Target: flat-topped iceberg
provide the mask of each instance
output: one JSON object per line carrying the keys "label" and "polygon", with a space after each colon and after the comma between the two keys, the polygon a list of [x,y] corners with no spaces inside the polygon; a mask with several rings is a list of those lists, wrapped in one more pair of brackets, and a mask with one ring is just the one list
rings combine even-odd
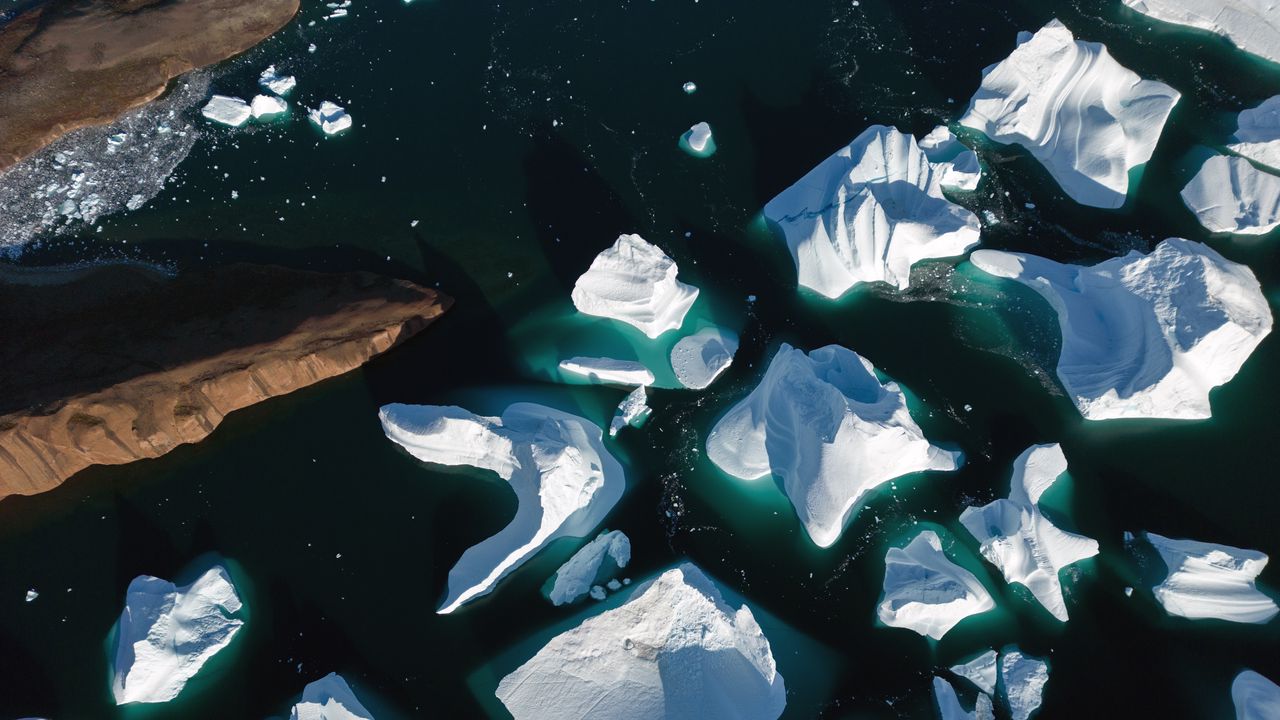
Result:
{"label": "flat-topped iceberg", "polygon": [[270,117],[281,114],[287,111],[289,105],[285,101],[277,97],[260,94],[254,97],[250,105],[252,114],[255,119]]}
{"label": "flat-topped iceberg", "polygon": [[385,405],[378,413],[386,436],[422,461],[454,466],[469,466],[494,472],[509,483],[519,503],[511,523],[499,533],[468,549],[449,573],[447,595],[437,613],[450,613],[465,603],[491,591],[497,583],[557,537],[583,537],[596,528],[621,497],[625,484],[622,465],[602,447],[602,429],[583,418],[532,403],[517,403],[509,406],[500,418],[483,417],[454,406]]}
{"label": "flat-topped iceberg", "polygon": [[986,694],[978,694],[975,709],[971,712],[964,709],[954,688],[950,683],[941,677],[935,676],[933,680],[933,692],[942,720],[994,720],[994,711],[990,697]]}
{"label": "flat-topped iceberg", "polygon": [[201,110],[201,114],[209,120],[232,127],[240,127],[253,116],[252,109],[248,103],[241,98],[219,95],[213,95]]}
{"label": "flat-topped iceberg", "polygon": [[1274,62],[1280,62],[1280,5],[1272,0],[1123,0],[1125,5],[1141,13],[1162,21],[1202,29],[1227,38],[1238,48]]}
{"label": "flat-topped iceberg", "polygon": [[850,518],[873,489],[896,478],[928,470],[954,471],[962,462],[962,454],[932,446],[909,413],[904,393],[894,381],[881,381],[871,363],[843,346],[831,345],[807,353],[783,343],[756,389],[727,413],[714,427],[707,441],[708,458],[727,474],[747,480],[770,476],[779,478],[808,536],[822,548],[836,542]]}
{"label": "flat-topped iceberg", "polygon": [[225,569],[214,565],[193,583],[184,587],[156,577],[139,576],[130,583],[117,630],[112,689],[116,704],[166,702],[176,698],[190,679],[216,654],[228,645],[243,625],[243,621],[231,616],[241,611],[242,603]]}
{"label": "flat-topped iceberg", "polygon": [[1049,678],[1048,664],[1043,660],[1027,655],[1016,649],[1006,649],[1001,660],[1001,678],[1003,685],[1003,691],[1009,707],[1012,720],[1027,720],[1040,709],[1044,690]]}
{"label": "flat-topped iceberg", "polygon": [[574,602],[584,596],[599,582],[603,582],[601,570],[606,567],[606,559],[612,564],[608,567],[614,569],[625,568],[630,561],[631,549],[629,538],[620,531],[615,530],[601,534],[579,550],[556,571],[549,597],[555,606]]}
{"label": "flat-topped iceberg", "polygon": [[278,73],[274,65],[270,65],[260,74],[258,82],[260,86],[279,96],[285,96],[296,87],[296,78],[293,76],[285,76]]}
{"label": "flat-topped iceberg", "polygon": [[1255,276],[1249,267],[1229,261],[1207,245],[1171,237],[1146,256],[1136,251],[1092,266],[1066,265],[1032,255],[986,250],[975,251],[969,259],[976,267],[998,277],[1014,279],[1038,291],[1056,310],[1062,335],[1062,348],[1057,367],[1058,377],[1086,419],[1139,418],[1201,419],[1211,417],[1209,391],[1229,381],[1272,328],[1272,312]]}
{"label": "flat-topped iceberg", "polygon": [[334,672],[305,686],[300,701],[292,707],[290,720],[373,720],[373,716],[359,701],[345,679]]}
{"label": "flat-topped iceberg", "polygon": [[1181,193],[1182,201],[1196,216],[1201,225],[1212,232],[1255,235],[1268,233],[1280,225],[1280,177],[1259,170],[1246,159],[1239,157],[1213,156],[1207,160]]}
{"label": "flat-topped iceberg", "polygon": [[996,607],[993,598],[973,574],[949,560],[943,550],[939,536],[931,529],[918,534],[905,548],[891,547],[887,553],[882,598],[878,606],[878,617],[885,625],[909,629],[935,640],[941,639],[954,626],[967,617],[985,612]]}
{"label": "flat-topped iceberg", "polygon": [[994,694],[996,688],[998,668],[998,653],[993,649],[982,653],[975,658],[965,663],[952,666],[948,669],[957,676],[967,679],[983,692],[989,694]]}
{"label": "flat-topped iceberg", "polygon": [[1280,686],[1253,670],[1245,670],[1238,674],[1232,684],[1231,693],[1237,720],[1274,720],[1280,717]]}
{"label": "flat-topped iceberg", "polygon": [[716,152],[716,146],[710,125],[705,122],[699,122],[693,126],[681,136],[679,146],[694,157],[708,157]]}
{"label": "flat-topped iceberg", "polygon": [[[901,290],[909,286],[911,266],[925,259],[959,256],[979,242],[980,224],[976,215],[943,197],[944,178],[963,185],[965,176],[953,162],[978,164],[963,153],[950,162],[933,163],[914,138],[891,127],[872,126],[764,206],[764,217],[780,226],[797,269],[799,285],[834,299],[861,283],[885,282]],[[932,147],[930,152],[946,153],[954,149],[948,146],[945,151]]]}
{"label": "flat-topped iceberg", "polygon": [[597,255],[587,272],[579,277],[572,292],[572,300],[577,310],[585,314],[613,319],[634,326],[650,338],[656,338],[663,333],[681,327],[686,314],[699,295],[698,289],[679,281],[677,264],[659,248],[637,235],[620,235],[613,246]]}
{"label": "flat-topped iceberg", "polygon": [[597,718],[616,720],[647,720],[657,718],[699,720],[776,720],[785,709],[786,691],[767,640],[747,605],[736,609],[725,603],[719,590],[696,566],[685,563],[637,587],[623,605],[588,619],[579,626],[555,637],[526,663],[502,679],[495,694],[517,720],[571,720]]}
{"label": "flat-topped iceberg", "polygon": [[1002,571],[1007,582],[1022,584],[1056,618],[1064,622],[1069,619],[1058,574],[1067,566],[1098,554],[1098,543],[1093,539],[1063,531],[1042,514],[1038,504],[1041,497],[1067,469],[1067,461],[1058,444],[1031,446],[1014,461],[1009,498],[998,499],[980,508],[967,507],[960,516],[960,523],[979,541],[981,555]]}
{"label": "flat-topped iceberg", "polygon": [[1231,142],[1226,146],[1228,150],[1271,168],[1280,170],[1280,94],[1266,100],[1257,107],[1242,111],[1238,116],[1237,127]]}
{"label": "flat-topped iceberg", "polygon": [[674,346],[670,355],[671,365],[677,379],[684,388],[699,390],[709,387],[720,374],[730,366],[738,347],[738,337],[732,333],[717,327],[701,329],[692,335],[680,339]]}
{"label": "flat-topped iceberg", "polygon": [[318,109],[309,110],[308,117],[312,123],[319,127],[326,135],[333,135],[341,132],[351,127],[353,123],[351,116],[347,113],[343,107],[326,100],[321,105]]}
{"label": "flat-topped iceberg", "polygon": [[635,361],[627,361],[609,358],[574,357],[560,361],[558,366],[561,371],[589,379],[595,382],[631,386],[652,384],[655,379],[654,374],[642,364]]}
{"label": "flat-topped iceberg", "polygon": [[1275,602],[1256,588],[1256,579],[1268,563],[1269,557],[1261,552],[1212,543],[1167,538],[1153,533],[1147,533],[1146,538],[1157,551],[1167,567],[1167,576],[1153,590],[1156,599],[1169,614],[1194,619],[1217,619],[1240,623],[1261,624],[1270,621],[1280,610]]}
{"label": "flat-topped iceberg", "polygon": [[1078,41],[1063,24],[1055,19],[1033,35],[1025,32],[1018,35],[1018,46],[1008,58],[983,70],[982,82],[960,124],[978,130],[997,143],[1022,145],[1044,166],[1069,196],[1080,204],[1104,208],[1119,208],[1126,202],[1130,172],[1150,159],[1170,112],[1181,95],[1171,87],[1157,81],[1145,80],[1116,62],[1102,44]]}
{"label": "flat-topped iceberg", "polygon": [[638,427],[644,423],[651,413],[651,409],[647,404],[647,394],[646,387],[641,385],[629,393],[620,403],[611,422],[609,430],[610,437],[614,436],[625,427]]}

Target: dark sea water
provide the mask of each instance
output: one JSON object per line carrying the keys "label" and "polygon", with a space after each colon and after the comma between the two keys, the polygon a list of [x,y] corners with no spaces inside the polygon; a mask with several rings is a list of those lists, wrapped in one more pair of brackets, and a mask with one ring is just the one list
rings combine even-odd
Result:
{"label": "dark sea water", "polygon": [[[1112,0],[959,2],[701,0],[355,3],[348,18],[325,22],[320,2],[262,46],[218,69],[215,91],[246,96],[268,62],[299,77],[290,120],[236,131],[209,126],[167,191],[143,208],[30,250],[24,264],[129,257],[187,269],[246,259],[314,269],[369,269],[439,286],[458,302],[438,325],[359,371],[233,415],[206,441],[153,461],[86,471],[50,494],[0,501],[0,718],[256,718],[285,715],[305,683],[338,670],[379,718],[504,716],[492,695],[497,682],[551,636],[601,607],[552,608],[538,589],[580,543],[559,541],[502,582],[494,593],[447,617],[434,614],[449,569],[463,551],[506,525],[515,497],[496,477],[424,467],[383,437],[375,413],[384,402],[456,404],[490,415],[519,399],[546,403],[606,425],[624,390],[555,383],[555,358],[635,343],[611,324],[574,317],[568,295],[575,279],[619,233],[637,232],[664,248],[703,295],[691,316],[740,331],[743,345],[731,369],[706,393],[653,390],[651,422],[608,443],[627,470],[628,491],[605,524],[632,537],[631,578],[645,579],[684,558],[694,561],[760,617],[789,690],[787,718],[932,718],[931,674],[978,651],[1013,643],[1052,664],[1041,718],[1231,718],[1230,680],[1245,666],[1280,680],[1280,629],[1168,618],[1147,589],[1159,569],[1136,563],[1121,541],[1124,530],[1152,531],[1280,553],[1277,401],[1280,397],[1280,339],[1267,338],[1233,381],[1213,394],[1213,421],[1083,421],[1052,378],[1059,342],[1051,310],[1034,294],[952,261],[919,265],[908,294],[866,287],[833,304],[798,291],[787,250],[758,217],[764,203],[873,122],[920,134],[960,116],[985,67],[1010,53],[1016,34],[1060,17],[1079,38],[1104,42],[1119,62],[1184,94],[1124,210],[1112,212],[1074,204],[1024,151],[978,143],[987,174],[968,206],[993,213],[982,244],[1090,263],[1176,235],[1203,241],[1254,270],[1272,299],[1280,288],[1276,239],[1210,239],[1176,197],[1203,151],[1227,141],[1234,113],[1280,91],[1280,68],[1247,58],[1212,36],[1154,25]],[[704,459],[704,439],[720,413],[751,390],[780,342],[811,348],[841,342],[911,390],[914,415],[932,440],[964,450],[968,463],[958,473],[907,477],[875,494],[833,548],[814,547],[776,485],[730,479]],[[251,615],[243,633],[168,707],[118,709],[111,703],[107,642],[130,580],[141,573],[182,580],[212,555],[230,559]],[[1065,582],[1071,619],[1065,626],[1000,578],[956,520],[961,509],[1007,494],[1010,463],[1029,443],[1062,442],[1072,470],[1048,500],[1063,525],[1098,539],[1102,551]],[[938,643],[875,622],[885,550],[919,531],[921,522],[945,529],[957,560],[977,573],[998,600],[998,611],[964,622]],[[342,137],[323,139],[297,108],[326,98],[346,104],[356,126]],[[679,134],[703,119],[714,127],[718,153],[696,160],[677,148]],[[1268,592],[1280,587],[1280,567],[1261,575]]]}

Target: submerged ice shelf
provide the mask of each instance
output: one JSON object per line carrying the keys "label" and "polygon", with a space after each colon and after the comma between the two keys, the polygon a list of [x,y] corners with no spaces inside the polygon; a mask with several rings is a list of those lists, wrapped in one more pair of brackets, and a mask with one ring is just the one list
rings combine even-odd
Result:
{"label": "submerged ice shelf", "polygon": [[1123,0],[1124,4],[1136,11],[1162,21],[1208,31],[1226,38],[1238,48],[1280,64],[1280,5],[1272,0]]}
{"label": "submerged ice shelf", "polygon": [[936,532],[927,530],[917,535],[904,548],[890,547],[885,558],[886,565],[882,598],[878,607],[878,617],[885,625],[909,629],[937,641],[965,618],[988,611],[995,607],[995,602],[980,581],[970,572],[952,562],[943,551],[941,541]]}
{"label": "submerged ice shelf", "polygon": [[1172,539],[1148,532],[1145,537],[1157,551],[1167,567],[1167,576],[1153,590],[1156,599],[1169,614],[1194,619],[1217,619],[1239,623],[1262,624],[1270,621],[1280,610],[1275,602],[1256,588],[1256,579],[1268,563],[1268,556],[1257,551],[1198,541]]}
{"label": "submerged ice shelf", "polygon": [[1211,232],[1256,235],[1268,233],[1280,225],[1280,177],[1257,169],[1246,159],[1239,157],[1214,156],[1206,160],[1199,171],[1181,192],[1182,201],[1196,216],[1201,225]]}
{"label": "submerged ice shelf", "polygon": [[572,301],[580,313],[608,318],[631,325],[653,339],[682,325],[686,314],[698,296],[698,289],[679,281],[677,264],[659,248],[637,235],[620,235],[613,246],[597,255],[587,272],[579,277],[572,292]]}
{"label": "submerged ice shelf", "polygon": [[603,581],[601,570],[606,567],[618,569],[625,568],[630,561],[631,547],[629,538],[620,531],[614,530],[600,535],[579,550],[555,572],[549,598],[552,604],[557,606],[574,602],[587,594],[598,581]]}
{"label": "submerged ice shelf", "polygon": [[346,680],[334,672],[305,686],[300,700],[291,710],[290,720],[373,720],[373,716],[359,701]]}

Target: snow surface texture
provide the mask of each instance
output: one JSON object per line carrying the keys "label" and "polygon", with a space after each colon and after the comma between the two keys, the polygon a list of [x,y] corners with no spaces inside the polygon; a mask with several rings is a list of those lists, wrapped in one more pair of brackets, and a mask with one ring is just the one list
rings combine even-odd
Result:
{"label": "snow surface texture", "polygon": [[130,584],[117,632],[112,691],[117,704],[167,702],[178,696],[187,682],[217,653],[228,645],[243,625],[243,621],[229,616],[240,611],[242,604],[226,571],[220,566],[213,566],[190,585],[181,588],[166,580],[149,576],[138,576]]}
{"label": "snow surface texture", "polygon": [[639,386],[628,394],[619,405],[611,422],[609,431],[610,437],[614,436],[625,427],[640,427],[651,414],[651,409],[647,404],[647,392],[645,386]]}
{"label": "snow surface texture", "polygon": [[290,720],[373,720],[372,714],[359,702],[351,688],[343,678],[334,672],[321,679],[310,683],[304,688],[301,699],[292,709]]}
{"label": "snow surface texture", "polygon": [[887,551],[883,593],[877,615],[884,625],[909,629],[938,641],[958,623],[967,617],[985,612],[996,607],[992,597],[973,574],[949,560],[943,551],[940,538],[934,531],[926,530],[917,535],[905,548],[892,547]]}
{"label": "snow surface texture", "polygon": [[968,186],[966,167],[976,176],[977,159],[967,149],[949,162],[931,162],[928,152],[941,157],[956,150],[937,137],[926,152],[912,136],[878,124],[867,129],[849,145],[834,154],[764,206],[764,216],[780,226],[798,272],[799,285],[834,299],[861,283],[886,282],[901,290],[909,287],[911,266],[925,259],[958,256],[979,243],[980,224],[976,215],[943,197],[944,180]]}
{"label": "snow surface texture", "polygon": [[994,713],[990,697],[986,694],[980,694],[977,699],[974,712],[966,711],[961,704],[953,686],[943,678],[935,676],[933,680],[933,687],[934,695],[942,720],[994,720]]}
{"label": "snow surface texture", "polygon": [[1226,38],[1240,49],[1274,62],[1280,62],[1280,5],[1272,0],[1123,0],[1125,5],[1141,13],[1162,21],[1206,30]]}
{"label": "snow surface texture", "polygon": [[589,379],[593,382],[631,386],[652,384],[655,379],[653,373],[642,364],[635,361],[626,361],[608,358],[573,357],[560,362],[558,367],[561,371]]}
{"label": "snow surface texture", "polygon": [[1234,142],[1225,146],[1231,151],[1273,169],[1280,170],[1280,96],[1275,96],[1266,100],[1255,108],[1247,109],[1241,112],[1238,118],[1236,131],[1233,137]]}
{"label": "snow surface texture", "polygon": [[285,96],[296,87],[296,78],[293,76],[283,76],[278,73],[274,65],[270,65],[261,73],[258,81],[260,86],[274,94],[280,96]]}
{"label": "snow surface texture", "polygon": [[1280,177],[1258,170],[1246,159],[1239,157],[1214,156],[1209,158],[1181,193],[1182,201],[1196,216],[1201,225],[1212,232],[1252,235],[1266,234],[1280,225]]}
{"label": "snow surface texture", "polygon": [[670,357],[672,367],[677,379],[683,387],[696,390],[708,388],[720,374],[729,367],[738,348],[738,339],[736,335],[726,330],[714,327],[703,329],[689,336],[680,339],[672,349]]}
{"label": "snow surface texture", "polygon": [[450,613],[465,603],[490,592],[500,580],[558,537],[583,537],[595,529],[620,498],[626,482],[621,464],[603,448],[601,429],[583,418],[532,403],[517,403],[509,406],[500,418],[483,417],[454,406],[414,406],[398,404],[383,406],[379,415],[385,434],[420,460],[449,466],[468,466],[493,471],[510,484],[519,503],[512,522],[499,533],[468,549],[449,573],[447,595],[438,613]]}
{"label": "snow surface texture", "polygon": [[1171,237],[1146,256],[1136,251],[1092,266],[1065,265],[1033,255],[985,250],[975,251],[969,259],[976,267],[994,276],[1016,280],[1039,292],[1056,310],[1062,335],[1062,347],[1057,375],[1086,419],[1139,418],[1201,419],[1211,417],[1209,391],[1231,379],[1272,327],[1272,313],[1254,274],[1248,267],[1229,261],[1207,245]]}
{"label": "snow surface texture", "polygon": [[1211,543],[1172,539],[1148,532],[1146,538],[1160,555],[1169,570],[1165,579],[1153,589],[1154,596],[1169,614],[1194,619],[1217,619],[1240,623],[1262,624],[1269,621],[1280,611],[1275,602],[1256,588],[1255,580],[1268,563],[1268,557],[1260,552]]}
{"label": "snow surface texture", "polygon": [[997,143],[1022,145],[1046,168],[1070,198],[1082,204],[1102,208],[1119,208],[1125,203],[1131,170],[1149,161],[1170,112],[1181,95],[1163,83],[1143,79],[1114,60],[1102,44],[1075,40],[1071,32],[1055,19],[1033,35],[1020,32],[1017,47],[1008,58],[983,70],[982,82],[960,124],[981,131]]}
{"label": "snow surface texture", "polygon": [[1006,649],[1001,660],[1001,677],[1012,720],[1026,720],[1036,713],[1041,704],[1044,690],[1049,678],[1048,664],[1042,660],[1026,655],[1016,649]]}
{"label": "snow surface texture", "polygon": [[232,127],[240,127],[252,117],[253,113],[249,104],[241,98],[214,94],[201,111],[203,116],[214,122]]}
{"label": "snow surface texture", "polygon": [[320,108],[309,110],[308,115],[311,122],[317,126],[327,135],[333,135],[341,132],[351,127],[353,122],[351,116],[345,112],[344,108],[328,100],[322,102]]}
{"label": "snow surface texture", "polygon": [[629,538],[620,531],[614,530],[600,535],[579,550],[555,572],[553,586],[549,594],[549,600],[556,606],[574,602],[587,594],[596,582],[607,557],[615,568],[625,568],[630,561],[631,549]]}
{"label": "snow surface texture", "polygon": [[1245,670],[1237,675],[1232,685],[1231,692],[1237,720],[1274,720],[1280,717],[1280,687],[1263,676],[1251,670]]}
{"label": "snow surface texture", "polygon": [[1041,497],[1067,469],[1067,461],[1058,444],[1031,446],[1014,461],[1010,493],[1008,499],[998,499],[980,508],[968,507],[960,514],[960,522],[979,542],[982,556],[1000,569],[1007,582],[1023,584],[1057,620],[1068,621],[1068,615],[1058,573],[1066,566],[1097,554],[1099,545],[1093,539],[1062,531],[1043,515],[1038,506]]}
{"label": "snow surface texture", "polygon": [[881,382],[870,362],[844,347],[832,345],[807,353],[783,343],[756,389],[718,421],[707,440],[708,457],[723,471],[745,481],[774,475],[779,478],[809,537],[822,548],[834,543],[855,511],[873,489],[903,475],[929,470],[955,470],[963,460],[960,453],[946,451],[930,444],[908,411],[905,395],[894,381]]}
{"label": "snow surface texture", "polygon": [[675,262],[656,246],[647,242],[638,235],[620,235],[614,245],[597,256],[586,273],[579,277],[572,292],[572,300],[578,311],[588,315],[610,318],[634,326],[651,339],[682,325],[686,314],[699,295],[698,289],[677,280],[678,268]]}
{"label": "snow surface texture", "polygon": [[725,603],[718,588],[696,567],[687,563],[667,571],[650,582],[638,585],[624,605],[588,619],[577,627],[553,638],[536,655],[501,681],[495,693],[517,720],[569,720],[596,718],[615,720],[728,720],[774,720],[782,714],[787,699],[783,678],[777,671],[770,645],[747,605],[736,610]]}
{"label": "snow surface texture", "polygon": [[967,663],[956,665],[949,668],[951,672],[970,681],[983,692],[987,694],[994,694],[996,688],[998,668],[998,653],[994,650],[988,650]]}

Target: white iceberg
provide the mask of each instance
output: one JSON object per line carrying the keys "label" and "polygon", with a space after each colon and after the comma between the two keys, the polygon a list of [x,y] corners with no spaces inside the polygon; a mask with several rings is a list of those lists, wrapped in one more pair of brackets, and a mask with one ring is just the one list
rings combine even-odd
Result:
{"label": "white iceberg", "polygon": [[255,119],[281,114],[287,111],[288,105],[285,101],[277,97],[260,94],[254,97],[250,105],[252,114]]}
{"label": "white iceberg", "polygon": [[994,650],[988,650],[966,663],[956,665],[949,668],[951,672],[970,681],[984,693],[993,694],[996,688],[998,668],[998,653]]}
{"label": "white iceberg", "polygon": [[322,679],[312,682],[305,686],[300,701],[292,707],[290,720],[373,720],[372,714],[361,704],[348,684],[339,674],[331,673]]}
{"label": "white iceberg", "polygon": [[716,146],[710,125],[705,122],[699,122],[693,126],[680,137],[680,146],[696,157],[707,157],[715,153]]}
{"label": "white iceberg", "polygon": [[1059,575],[1066,566],[1098,554],[1098,543],[1090,538],[1062,531],[1043,515],[1038,505],[1040,498],[1067,469],[1067,462],[1058,444],[1031,446],[1014,461],[1010,493],[1008,499],[998,499],[980,508],[968,507],[960,514],[960,523],[979,541],[981,555],[1002,571],[1007,582],[1022,584],[1057,620],[1068,621],[1068,615]]}
{"label": "white iceberg", "polygon": [[225,569],[214,565],[189,586],[178,587],[171,582],[151,576],[139,576],[130,583],[117,631],[112,689],[116,704],[168,702],[178,696],[187,682],[217,653],[227,646],[243,626],[243,621],[230,616],[241,610],[242,603]]}
{"label": "white iceberg", "polygon": [[555,606],[574,602],[588,593],[597,580],[607,557],[615,568],[625,568],[630,561],[631,549],[629,538],[620,531],[614,530],[600,535],[579,550],[556,571],[549,598]]}
{"label": "white iceberg", "polygon": [[892,381],[882,383],[870,362],[851,351],[835,344],[806,353],[783,343],[756,389],[727,413],[714,427],[707,440],[708,458],[729,475],[746,480],[773,475],[780,479],[809,537],[822,548],[836,542],[850,518],[873,489],[903,475],[929,470],[955,470],[963,456],[931,445],[910,415],[902,389]]}
{"label": "white iceberg", "polygon": [[564,372],[590,379],[594,382],[632,386],[643,386],[652,384],[656,377],[640,362],[619,360],[611,358],[595,358],[579,356],[563,360],[559,364],[559,369]]}
{"label": "white iceberg", "polygon": [[250,105],[240,98],[220,95],[213,95],[201,110],[202,115],[209,120],[232,127],[240,127],[251,118],[253,114]]}
{"label": "white iceberg", "polygon": [[670,359],[674,374],[682,386],[689,389],[700,390],[710,386],[718,376],[730,366],[738,347],[738,337],[732,333],[717,327],[703,329],[689,336],[680,339],[671,350]]}
{"label": "white iceberg", "polygon": [[1207,160],[1181,193],[1182,201],[1196,216],[1201,225],[1211,232],[1256,235],[1268,233],[1280,225],[1280,177],[1258,170],[1246,159],[1239,157],[1213,156]]}
{"label": "white iceberg", "polygon": [[1233,142],[1226,145],[1228,150],[1271,168],[1280,170],[1280,94],[1266,100],[1257,107],[1242,111],[1238,116],[1237,129],[1232,137]]}
{"label": "white iceberg", "polygon": [[316,125],[327,135],[333,135],[341,132],[351,127],[353,122],[351,116],[345,112],[344,108],[330,101],[322,101],[320,108],[309,110],[308,115],[310,121]]}
{"label": "white iceberg", "polygon": [[914,138],[893,128],[878,125],[868,128],[847,147],[838,151],[764,206],[764,217],[780,226],[797,269],[799,285],[834,299],[861,283],[884,282],[903,290],[909,286],[911,266],[925,259],[959,256],[979,243],[980,224],[976,215],[943,197],[943,179],[959,183],[963,175],[951,162],[933,163]]}
{"label": "white iceberg", "polygon": [[982,584],[972,573],[949,560],[942,549],[940,538],[934,531],[926,530],[917,535],[905,548],[891,547],[887,553],[882,598],[878,606],[878,617],[884,625],[909,629],[938,641],[962,619],[994,609],[995,602]]}
{"label": "white iceberg", "polygon": [[1005,652],[1001,660],[1001,676],[1005,697],[1008,703],[1012,720],[1027,720],[1038,711],[1042,702],[1043,692],[1049,678],[1048,664],[1042,660],[1023,654],[1020,650],[1012,649]]}
{"label": "white iceberg", "polygon": [[1203,419],[1211,416],[1209,391],[1229,381],[1272,328],[1272,312],[1255,276],[1248,267],[1229,261],[1207,245],[1171,237],[1146,256],[1136,251],[1092,266],[1066,265],[1032,255],[986,250],[975,251],[969,259],[976,267],[994,276],[1016,280],[1039,292],[1056,310],[1062,335],[1062,348],[1057,367],[1058,377],[1086,419],[1139,418]]}
{"label": "white iceberg", "polygon": [[1274,62],[1280,62],[1280,5],[1272,0],[1123,0],[1125,5],[1141,13],[1162,21],[1209,31],[1226,38],[1240,49]]}
{"label": "white iceberg", "polygon": [[1256,579],[1268,563],[1268,556],[1258,551],[1242,549],[1224,545],[1187,540],[1170,539],[1153,533],[1147,533],[1146,538],[1157,551],[1167,567],[1167,576],[1153,590],[1156,599],[1169,614],[1194,619],[1217,619],[1240,623],[1261,624],[1270,621],[1280,610],[1275,602],[1256,588]]}
{"label": "white iceberg", "polygon": [[609,430],[610,437],[614,436],[625,427],[640,427],[651,414],[651,409],[647,404],[647,394],[646,387],[642,385],[636,388],[627,395],[619,405],[611,422]]}
{"label": "white iceberg", "polygon": [[932,679],[934,695],[942,720],[994,720],[994,711],[990,697],[986,694],[978,695],[974,712],[967,711],[962,706],[953,686],[943,678],[936,676]]}
{"label": "white iceberg", "polygon": [[1007,59],[984,69],[982,82],[960,124],[982,132],[995,142],[1022,145],[1042,164],[1071,198],[1084,205],[1117,209],[1125,203],[1131,170],[1149,161],[1170,112],[1180,96],[1171,86],[1143,79],[1114,60],[1103,44],[1077,41],[1063,24],[1055,19],[1033,35],[1025,32],[1018,35],[1018,46]]}
{"label": "white iceberg", "polygon": [[500,418],[483,417],[454,406],[386,405],[378,412],[385,434],[420,460],[445,465],[463,465],[493,471],[510,484],[519,502],[513,520],[501,532],[468,549],[449,573],[447,596],[437,613],[450,613],[465,603],[491,591],[498,582],[556,538],[585,536],[598,526],[621,496],[626,482],[620,463],[603,448],[601,428],[582,418],[533,403],[517,403],[509,406]]}
{"label": "white iceberg", "polygon": [[699,720],[776,720],[785,709],[786,692],[782,676],[778,673],[768,641],[747,605],[735,609],[725,603],[718,589],[697,567],[687,563],[667,571],[653,581],[637,586],[625,604],[588,619],[577,627],[555,637],[532,658],[501,681],[495,694],[517,720],[573,720],[593,718],[616,720],[646,720],[656,718]]}
{"label": "white iceberg", "polygon": [[677,264],[659,248],[647,242],[638,235],[620,235],[612,247],[597,255],[587,272],[579,277],[572,292],[572,300],[578,311],[590,315],[609,318],[634,326],[650,338],[657,338],[663,333],[681,326],[688,311],[699,295],[698,289],[679,281]]}
{"label": "white iceberg", "polygon": [[258,82],[260,86],[279,96],[285,96],[296,87],[296,78],[293,76],[285,76],[278,74],[274,65],[270,65],[260,74]]}
{"label": "white iceberg", "polygon": [[1232,684],[1231,693],[1237,720],[1274,720],[1280,717],[1280,687],[1265,677],[1252,670],[1245,670],[1238,674]]}

